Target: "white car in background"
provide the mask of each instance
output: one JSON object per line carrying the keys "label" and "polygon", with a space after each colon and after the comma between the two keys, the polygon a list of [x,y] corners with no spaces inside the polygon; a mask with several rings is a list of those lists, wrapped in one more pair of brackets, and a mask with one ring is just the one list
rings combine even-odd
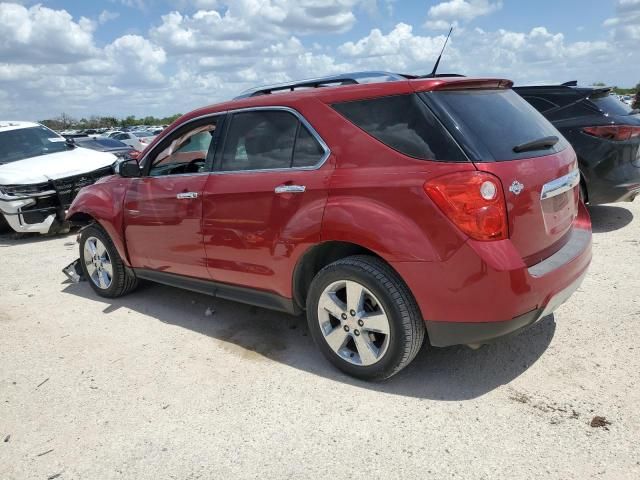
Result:
{"label": "white car in background", "polygon": [[121,132],[117,134],[112,134],[110,138],[113,138],[133,147],[135,150],[140,151],[144,150],[153,140],[157,136],[152,133],[147,131],[134,131],[130,132]]}
{"label": "white car in background", "polygon": [[113,173],[113,165],[118,159],[112,154],[78,147],[53,131],[39,123],[12,121],[0,121],[0,221],[3,217],[7,224],[16,232],[47,233],[54,232],[64,225],[64,218],[66,210],[82,187],[92,184],[99,178]]}

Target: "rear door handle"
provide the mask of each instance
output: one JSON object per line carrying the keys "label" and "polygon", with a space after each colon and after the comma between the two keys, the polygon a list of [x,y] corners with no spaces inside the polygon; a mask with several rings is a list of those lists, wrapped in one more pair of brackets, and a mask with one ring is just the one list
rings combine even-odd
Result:
{"label": "rear door handle", "polygon": [[177,199],[194,199],[198,197],[198,193],[196,192],[185,192],[181,193],[178,193],[176,196]]}
{"label": "rear door handle", "polygon": [[274,190],[276,194],[293,193],[304,193],[306,190],[306,186],[300,185],[282,185],[275,187],[275,190]]}

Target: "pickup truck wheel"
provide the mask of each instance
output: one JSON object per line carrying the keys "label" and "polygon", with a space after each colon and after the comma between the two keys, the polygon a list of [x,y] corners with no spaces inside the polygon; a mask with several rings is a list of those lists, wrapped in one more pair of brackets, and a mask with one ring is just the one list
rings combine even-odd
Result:
{"label": "pickup truck wheel", "polygon": [[345,373],[362,379],[379,380],[391,377],[411,362],[423,344],[425,333],[424,322],[412,294],[397,273],[381,260],[370,256],[352,256],[335,262],[322,269],[313,280],[307,300],[307,312],[310,331],[317,345],[328,360]]}
{"label": "pickup truck wheel", "polygon": [[89,284],[98,295],[109,298],[121,297],[137,287],[137,280],[134,273],[125,266],[108,234],[100,227],[92,224],[81,232],[79,245],[80,255],[80,265]]}

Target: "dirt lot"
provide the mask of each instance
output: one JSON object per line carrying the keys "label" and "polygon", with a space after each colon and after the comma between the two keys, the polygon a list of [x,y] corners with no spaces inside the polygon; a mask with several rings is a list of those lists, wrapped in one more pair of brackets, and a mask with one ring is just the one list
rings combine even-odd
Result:
{"label": "dirt lot", "polygon": [[473,352],[465,347],[423,350],[411,366],[386,384],[368,384],[350,379],[331,368],[314,347],[301,319],[161,286],[145,285],[135,294],[110,303],[96,297],[86,283],[68,284],[59,270],[78,255],[74,235],[53,238],[0,236],[0,479],[319,478],[559,478],[640,478],[640,295],[640,203],[592,208],[594,227],[594,261],[582,288],[558,311],[523,334]]}

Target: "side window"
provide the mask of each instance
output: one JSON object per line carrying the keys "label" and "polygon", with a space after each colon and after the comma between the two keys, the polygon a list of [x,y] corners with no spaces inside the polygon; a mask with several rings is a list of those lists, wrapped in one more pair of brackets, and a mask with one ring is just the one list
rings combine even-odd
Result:
{"label": "side window", "polygon": [[161,176],[203,172],[207,170],[207,165],[210,165],[211,157],[213,153],[212,143],[216,128],[217,121],[213,120],[207,124],[198,126],[186,131],[180,130],[172,135],[169,140],[169,144],[153,159],[149,172],[149,176]]}
{"label": "side window", "polygon": [[119,140],[127,140],[128,138],[128,134],[124,133],[122,133],[115,136],[115,138]]}
{"label": "side window", "polygon": [[324,149],[303,124],[300,124],[296,139],[292,165],[292,167],[311,167],[317,165],[325,154]]}
{"label": "side window", "polygon": [[450,135],[440,124],[422,100],[415,94],[392,96],[334,104],[333,108],[357,126],[387,146],[406,155],[422,160],[467,161],[462,152]]}
{"label": "side window", "polygon": [[288,112],[263,110],[236,113],[232,116],[226,137],[220,167],[220,171],[236,171],[287,168],[291,167],[294,145],[299,121],[296,116]]}

